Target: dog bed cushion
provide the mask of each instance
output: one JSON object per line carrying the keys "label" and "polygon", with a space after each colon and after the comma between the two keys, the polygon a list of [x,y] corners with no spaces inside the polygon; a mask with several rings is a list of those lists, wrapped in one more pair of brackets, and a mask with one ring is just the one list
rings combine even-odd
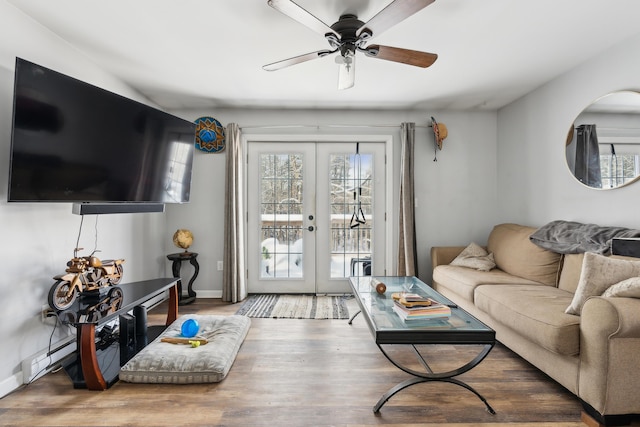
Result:
{"label": "dog bed cushion", "polygon": [[[204,315],[184,315],[175,321],[155,340],[143,349],[122,367],[119,376],[120,380],[136,383],[163,383],[180,384],[220,382],[226,377],[234,362],[237,354],[250,328],[250,320],[247,316],[234,315],[226,316]],[[181,344],[173,344],[160,341],[164,337],[181,337],[181,327],[183,322],[191,318],[197,320],[199,327],[199,332],[194,338],[206,338],[208,343],[197,347]]]}

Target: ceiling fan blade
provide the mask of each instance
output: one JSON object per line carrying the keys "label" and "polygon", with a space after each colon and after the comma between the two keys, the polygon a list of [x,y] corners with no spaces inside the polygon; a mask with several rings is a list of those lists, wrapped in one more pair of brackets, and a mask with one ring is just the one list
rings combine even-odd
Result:
{"label": "ceiling fan blade", "polygon": [[301,63],[323,57],[336,52],[337,50],[332,51],[330,50],[322,50],[313,52],[301,55],[283,60],[269,64],[263,66],[262,68],[267,71],[273,71],[277,70]]}
{"label": "ceiling fan blade", "polygon": [[355,56],[352,55],[348,60],[344,62],[340,65],[338,87],[339,90],[343,90],[348,89],[354,86],[355,82]]}
{"label": "ceiling fan blade", "polygon": [[374,36],[377,36],[383,32],[421,10],[436,0],[394,0],[377,14],[357,30],[356,35],[359,37],[366,30]]}
{"label": "ceiling fan blade", "polygon": [[375,58],[402,63],[423,68],[426,68],[432,65],[439,56],[436,54],[413,50],[379,45],[369,45],[364,50],[365,54],[370,57]]}
{"label": "ceiling fan blade", "polygon": [[339,34],[329,26],[291,0],[267,0],[268,5],[295,20],[323,36],[329,33],[333,34],[339,38]]}

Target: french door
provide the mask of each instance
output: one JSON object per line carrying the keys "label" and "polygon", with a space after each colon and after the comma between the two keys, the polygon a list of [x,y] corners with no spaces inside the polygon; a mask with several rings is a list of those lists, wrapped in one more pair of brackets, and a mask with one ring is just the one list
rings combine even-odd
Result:
{"label": "french door", "polygon": [[248,142],[247,244],[248,288],[250,293],[349,293],[348,277],[353,274],[360,275],[375,271],[382,273],[385,268],[385,201],[386,197],[385,142],[270,142]]}

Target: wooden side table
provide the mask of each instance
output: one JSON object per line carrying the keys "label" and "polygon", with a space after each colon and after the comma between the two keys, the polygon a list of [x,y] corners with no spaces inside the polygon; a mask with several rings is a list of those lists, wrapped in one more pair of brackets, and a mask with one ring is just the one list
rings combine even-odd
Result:
{"label": "wooden side table", "polygon": [[[174,277],[179,279],[177,284],[178,288],[179,305],[184,305],[193,303],[196,298],[196,293],[192,288],[193,284],[199,273],[199,265],[197,261],[198,253],[190,252],[181,252],[167,255],[167,258],[172,261],[172,272]],[[194,272],[188,283],[187,291],[189,296],[183,297],[182,292],[182,281],[180,278],[180,274],[181,266],[183,261],[189,261],[190,264],[194,266]]]}

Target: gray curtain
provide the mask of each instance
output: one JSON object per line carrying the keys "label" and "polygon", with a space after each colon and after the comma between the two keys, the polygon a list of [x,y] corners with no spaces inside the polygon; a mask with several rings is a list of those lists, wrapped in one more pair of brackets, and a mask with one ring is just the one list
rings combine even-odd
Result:
{"label": "gray curtain", "polygon": [[401,176],[400,187],[399,216],[399,248],[397,263],[397,276],[418,276],[416,245],[415,222],[414,168],[415,123],[402,123],[401,128],[401,159],[400,172]]}
{"label": "gray curtain", "polygon": [[226,138],[225,197],[224,230],[224,259],[222,301],[235,303],[241,301],[247,297],[247,289],[245,275],[244,255],[243,198],[243,153],[239,126],[234,123],[228,123],[226,130]]}
{"label": "gray curtain", "polygon": [[578,180],[590,187],[601,188],[602,186],[601,178],[600,159],[599,149],[596,128],[596,124],[584,124],[577,127],[576,151],[575,170],[575,175]]}

